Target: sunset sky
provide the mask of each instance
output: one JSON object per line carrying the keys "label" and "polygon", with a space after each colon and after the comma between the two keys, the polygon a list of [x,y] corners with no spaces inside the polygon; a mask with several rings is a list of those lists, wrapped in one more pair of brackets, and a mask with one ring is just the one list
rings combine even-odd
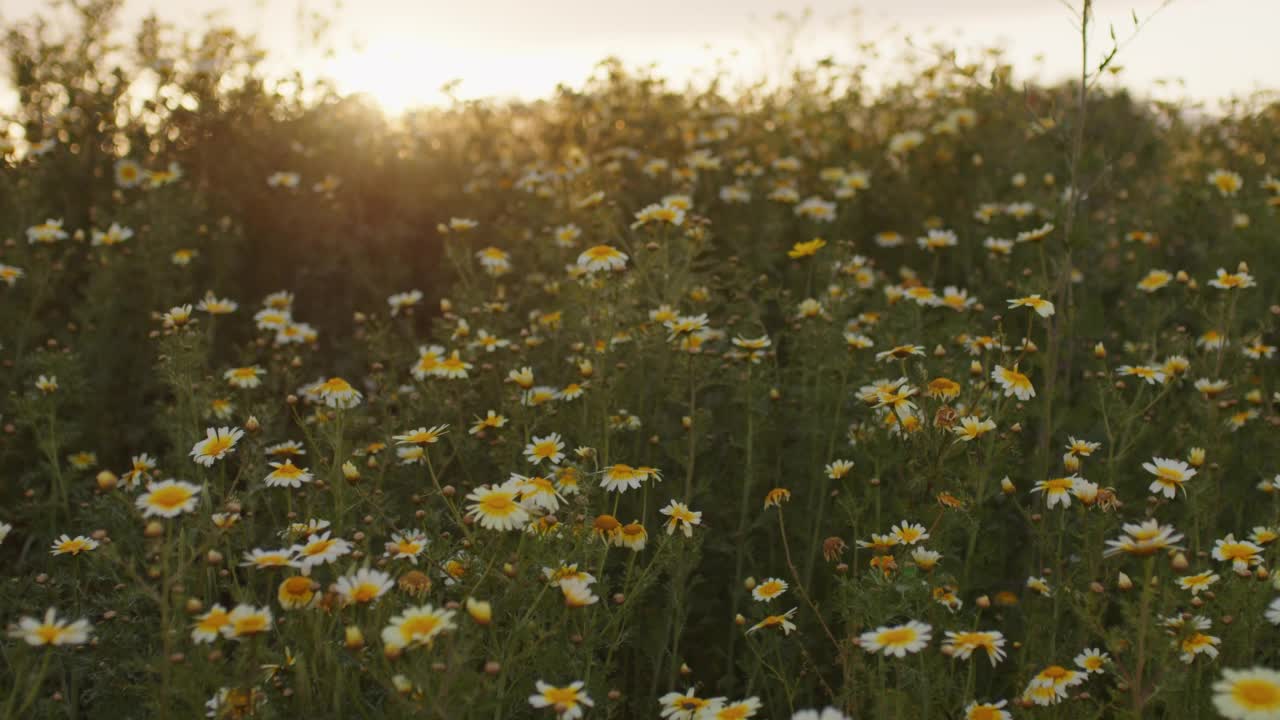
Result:
{"label": "sunset sky", "polygon": [[[654,62],[667,75],[679,81],[736,50],[733,69],[741,77],[752,78],[776,69],[783,31],[774,17],[779,10],[804,6],[775,0],[654,0],[618,2],[611,0],[474,0],[465,3],[437,0],[310,0],[128,0],[126,15],[131,22],[153,10],[182,26],[196,26],[207,13],[257,35],[271,52],[273,66],[332,76],[343,90],[367,92],[389,110],[441,101],[440,85],[459,77],[461,97],[514,96],[528,98],[549,94],[558,82],[579,83],[599,59],[613,54],[632,64]],[[946,39],[964,49],[1001,43],[1024,74],[1036,66],[1032,57],[1044,55],[1039,74],[1056,79],[1078,68],[1078,44],[1068,11],[1056,0],[865,0],[857,4],[839,0],[812,0],[812,19],[797,38],[804,57],[850,57],[857,42],[882,38],[896,26],[917,37]],[[1280,3],[1258,0],[1174,0],[1121,53],[1122,79],[1132,86],[1166,96],[1177,93],[1208,101],[1278,83],[1274,29],[1280,25]],[[1110,22],[1122,39],[1132,32],[1131,10],[1144,18],[1162,3],[1158,0],[1098,0],[1099,54]],[[298,32],[299,7],[331,16],[336,57],[322,59]],[[3,0],[0,17],[7,22],[26,18],[47,0]],[[1155,79],[1185,80],[1182,90],[1152,89]],[[891,52],[901,44],[887,42],[884,49]]]}

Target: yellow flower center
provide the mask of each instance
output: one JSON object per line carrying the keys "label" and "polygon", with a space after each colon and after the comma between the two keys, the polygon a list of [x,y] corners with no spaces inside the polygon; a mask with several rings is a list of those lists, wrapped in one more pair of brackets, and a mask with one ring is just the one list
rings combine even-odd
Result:
{"label": "yellow flower center", "polygon": [[199,630],[212,633],[217,631],[229,623],[229,615],[224,611],[217,611],[210,614],[199,622],[198,626]]}
{"label": "yellow flower center", "polygon": [[1254,679],[1247,679],[1236,682],[1232,690],[1232,695],[1239,705],[1252,710],[1274,710],[1280,708],[1280,687],[1266,680]]}
{"label": "yellow flower center", "polygon": [[362,583],[355,588],[351,594],[354,601],[361,603],[367,603],[377,598],[379,594],[379,588],[373,584],[367,583]]}
{"label": "yellow flower center", "polygon": [[571,707],[577,705],[577,691],[569,687],[561,688],[552,687],[543,692],[543,697],[552,706],[560,704]]}
{"label": "yellow flower center", "polygon": [[179,486],[166,486],[150,493],[149,504],[153,506],[169,510],[179,507],[191,497],[191,493],[187,490]]}
{"label": "yellow flower center", "polygon": [[335,544],[335,540],[331,539],[318,540],[308,543],[303,549],[303,554],[310,556],[314,556],[322,554]]}
{"label": "yellow flower center", "polygon": [[401,624],[400,629],[402,637],[406,640],[411,640],[420,636],[429,636],[438,626],[440,622],[439,619],[431,615],[419,615],[408,618]]}
{"label": "yellow flower center", "polygon": [[879,637],[879,642],[883,645],[894,647],[903,646],[908,644],[916,639],[916,633],[914,629],[910,628],[896,628],[881,633]]}
{"label": "yellow flower center", "polygon": [[486,514],[501,516],[505,516],[514,512],[517,506],[510,493],[491,493],[479,502]]}

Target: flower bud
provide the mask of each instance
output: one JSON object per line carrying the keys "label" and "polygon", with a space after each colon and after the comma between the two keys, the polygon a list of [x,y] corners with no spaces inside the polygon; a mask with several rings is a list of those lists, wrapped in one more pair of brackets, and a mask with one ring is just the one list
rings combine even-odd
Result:
{"label": "flower bud", "polygon": [[364,646],[365,642],[363,634],[359,626],[347,626],[344,630],[344,644],[346,648],[352,651],[360,650]]}
{"label": "flower bud", "polygon": [[118,484],[118,478],[115,474],[108,470],[103,470],[97,474],[96,481],[99,488],[104,491],[108,491],[114,489]]}
{"label": "flower bud", "polygon": [[469,597],[466,600],[466,608],[473,621],[480,625],[487,625],[491,622],[492,616],[492,611],[491,604],[486,601],[479,601]]}

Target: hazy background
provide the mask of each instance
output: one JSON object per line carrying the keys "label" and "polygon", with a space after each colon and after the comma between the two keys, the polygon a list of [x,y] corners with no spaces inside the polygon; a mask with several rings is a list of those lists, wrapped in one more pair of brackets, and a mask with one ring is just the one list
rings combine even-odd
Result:
{"label": "hazy background", "polygon": [[[851,57],[857,42],[879,40],[888,54],[901,49],[901,34],[906,31],[923,44],[930,38],[947,40],[963,49],[998,43],[1006,47],[1018,71],[1052,80],[1074,72],[1078,66],[1078,42],[1069,11],[1057,0],[816,0],[804,4],[762,0],[350,0],[129,0],[125,15],[130,24],[153,10],[179,26],[200,27],[207,16],[256,34],[271,54],[271,67],[332,76],[343,90],[367,92],[389,110],[442,101],[440,85],[461,77],[461,97],[512,96],[530,98],[550,93],[558,82],[578,83],[604,56],[615,55],[630,63],[655,63],[663,73],[679,81],[736,51],[734,73],[747,79],[778,70],[779,51],[787,34],[775,14],[812,9],[811,18],[795,36],[802,58]],[[1187,97],[1210,101],[1280,83],[1280,49],[1274,34],[1280,25],[1280,0],[1177,0],[1157,15],[1121,53],[1119,81],[1159,97]],[[1144,18],[1161,5],[1161,0],[1097,0],[1098,52],[1105,50],[1107,24],[1113,22],[1121,39],[1132,33],[1131,11]],[[338,53],[326,59],[306,37],[301,20],[319,14],[333,20],[329,40]],[[0,0],[0,22],[24,19],[48,0]],[[1155,81],[1177,79],[1186,85],[1158,86]]]}

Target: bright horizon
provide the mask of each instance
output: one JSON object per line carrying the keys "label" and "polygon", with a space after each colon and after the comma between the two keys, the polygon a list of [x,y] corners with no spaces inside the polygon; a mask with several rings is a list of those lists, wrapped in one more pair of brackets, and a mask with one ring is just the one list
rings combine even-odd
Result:
{"label": "bright horizon", "polygon": [[[631,66],[654,63],[660,73],[680,84],[711,68],[717,59],[732,59],[734,80],[752,80],[778,71],[777,57],[785,32],[774,16],[789,3],[766,0],[706,1],[652,0],[644,4],[579,0],[549,0],[536,6],[514,0],[482,0],[463,5],[436,1],[366,0],[357,8],[327,1],[309,8],[332,19],[333,57],[326,58],[301,38],[298,5],[287,0],[127,0],[124,15],[126,29],[154,10],[166,21],[183,28],[199,28],[211,12],[217,21],[254,34],[269,53],[268,67],[279,74],[297,68],[310,77],[329,76],[341,92],[364,92],[390,113],[443,102],[442,85],[460,79],[457,95],[465,100],[492,97],[530,99],[550,95],[558,83],[579,84],[599,61],[612,54]],[[808,62],[826,56],[849,61],[860,42],[882,39],[879,50],[890,57],[904,49],[901,39],[905,32],[924,45],[939,39],[965,52],[1000,44],[1022,78],[1061,79],[1079,72],[1078,38],[1067,9],[1054,0],[866,0],[856,5],[844,1],[816,0],[807,4],[813,17],[796,36],[797,58]],[[1270,71],[1275,59],[1270,30],[1280,24],[1280,4],[1244,0],[1177,0],[1163,10],[1122,50],[1117,62],[1123,69],[1116,80],[1146,95],[1213,102],[1280,84]],[[1161,5],[1161,0],[1097,1],[1093,62],[1106,50],[1108,23],[1122,40],[1132,33],[1131,11],[1144,19]],[[46,0],[8,0],[0,17],[7,22],[29,18]],[[1225,18],[1232,18],[1230,32],[1217,31]],[[1180,80],[1186,84],[1161,86],[1157,82]]]}

